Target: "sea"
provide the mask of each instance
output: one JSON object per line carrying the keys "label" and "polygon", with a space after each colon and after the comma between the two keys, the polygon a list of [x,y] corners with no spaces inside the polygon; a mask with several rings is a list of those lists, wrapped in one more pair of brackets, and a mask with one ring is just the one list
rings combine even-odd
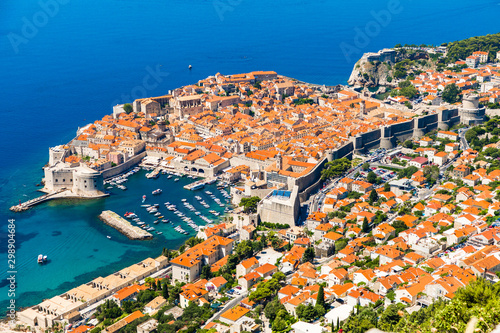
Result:
{"label": "sea", "polygon": [[[343,1],[335,0],[251,0],[5,0],[0,3],[0,92],[1,99],[0,144],[0,315],[4,315],[12,298],[18,310],[59,294],[99,276],[105,276],[150,256],[158,256],[163,248],[177,248],[187,237],[161,226],[163,234],[150,241],[131,241],[98,220],[101,210],[110,209],[122,214],[129,210],[145,215],[140,205],[142,195],[146,194],[150,203],[172,202],[179,206],[182,198],[195,203],[193,196],[204,191],[191,192],[181,188],[191,179],[183,178],[176,183],[162,175],[156,180],[146,179],[143,171],[131,177],[126,184],[128,191],[113,189],[109,198],[88,201],[70,200],[48,202],[23,213],[11,213],[8,208],[17,203],[37,196],[49,147],[66,143],[74,137],[77,129],[112,112],[112,106],[142,97],[163,95],[180,86],[194,83],[215,73],[230,74],[261,70],[270,70],[311,83],[333,85],[346,83],[352,68],[364,52],[371,52],[398,44],[437,44],[498,32],[499,1],[486,0],[469,1],[461,0],[390,0],[386,1],[360,0]],[[9,219],[15,219],[15,266],[9,269],[7,258],[7,225]],[[36,261],[38,254],[48,255],[49,263],[41,267]],[[14,295],[10,295],[7,277],[15,277]],[[151,190],[163,188],[162,194],[152,199]]]}

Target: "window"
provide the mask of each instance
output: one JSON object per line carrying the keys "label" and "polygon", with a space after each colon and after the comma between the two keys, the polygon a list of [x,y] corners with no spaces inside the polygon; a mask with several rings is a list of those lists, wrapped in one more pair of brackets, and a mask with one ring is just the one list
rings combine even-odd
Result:
{"label": "window", "polygon": [[65,179],[61,180],[64,182],[65,182]]}
{"label": "window", "polygon": [[58,182],[58,179],[55,179],[55,182]]}

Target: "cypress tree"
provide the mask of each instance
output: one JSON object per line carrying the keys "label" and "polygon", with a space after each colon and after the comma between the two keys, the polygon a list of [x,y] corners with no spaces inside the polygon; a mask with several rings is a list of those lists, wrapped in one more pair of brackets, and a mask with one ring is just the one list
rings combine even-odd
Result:
{"label": "cypress tree", "polygon": [[163,283],[162,295],[165,300],[168,300],[169,296],[168,285],[168,279],[167,282]]}
{"label": "cypress tree", "polygon": [[369,198],[370,204],[372,204],[378,200],[378,195],[375,189],[373,189],[370,193]]}
{"label": "cypress tree", "polygon": [[322,285],[320,285],[317,297],[316,305],[319,306],[323,307],[323,309],[326,309],[326,306],[324,298],[324,289]]}
{"label": "cypress tree", "polygon": [[368,233],[369,231],[369,226],[367,218],[366,217],[363,219],[362,230],[364,233]]}

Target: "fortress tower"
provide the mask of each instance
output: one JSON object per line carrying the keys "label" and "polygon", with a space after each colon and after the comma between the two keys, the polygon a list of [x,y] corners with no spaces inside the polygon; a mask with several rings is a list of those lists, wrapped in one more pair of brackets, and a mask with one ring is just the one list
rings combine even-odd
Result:
{"label": "fortress tower", "polygon": [[460,122],[466,125],[476,125],[481,123],[484,121],[485,111],[486,108],[483,106],[479,106],[479,96],[474,94],[468,94],[464,95],[462,105],[459,109]]}
{"label": "fortress tower", "polygon": [[391,131],[391,127],[385,126],[381,128],[380,148],[390,149],[394,147],[392,140]]}
{"label": "fortress tower", "polygon": [[279,154],[276,157],[276,167],[278,170],[282,170],[282,158],[281,153],[277,153]]}
{"label": "fortress tower", "polygon": [[363,99],[360,103],[360,114],[362,115],[366,115],[367,113],[366,108],[366,104],[364,100]]}

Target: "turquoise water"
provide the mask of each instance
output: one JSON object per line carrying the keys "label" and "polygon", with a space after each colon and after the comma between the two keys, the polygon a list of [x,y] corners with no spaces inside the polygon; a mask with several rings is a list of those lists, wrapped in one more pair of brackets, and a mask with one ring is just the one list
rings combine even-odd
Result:
{"label": "turquoise water", "polygon": [[[101,275],[105,275],[152,255],[158,255],[163,247],[177,247],[182,241],[178,234],[167,233],[150,242],[131,242],[99,221],[96,216],[104,209],[111,209],[121,213],[134,207],[142,195],[160,186],[166,179],[147,180],[141,175],[134,176],[126,186],[130,189],[102,200],[83,202],[51,202],[21,214],[12,214],[7,209],[16,202],[38,195],[35,184],[40,182],[49,147],[68,142],[75,134],[76,128],[110,113],[112,105],[148,95],[161,95],[179,86],[192,83],[218,72],[225,74],[262,70],[270,70],[308,82],[330,85],[346,82],[354,63],[364,52],[373,51],[399,43],[434,44],[497,32],[498,1],[479,0],[474,2],[462,0],[383,1],[363,0],[346,1],[262,0],[107,0],[62,0],[44,16],[42,4],[53,0],[5,0],[0,3],[0,92],[3,118],[0,122],[1,167],[0,186],[0,252],[5,260],[0,265],[0,273],[4,281],[7,269],[5,232],[8,218],[17,218],[17,305],[22,306],[34,304]],[[157,199],[171,202],[190,195],[177,183]],[[50,265],[38,266],[34,260],[39,253],[46,253],[51,260]],[[0,284],[0,315],[7,300],[7,289],[4,282]]]}
{"label": "turquoise water", "polygon": [[[224,208],[215,203],[205,191],[209,190],[224,202],[223,196],[214,184],[197,191],[184,190],[183,186],[196,180],[181,176],[179,182],[174,182],[174,178],[168,179],[166,174],[156,179],[145,178],[146,171],[141,171],[131,176],[125,184],[126,191],[115,188],[109,189],[110,196],[104,199],[84,200],[71,199],[50,201],[25,212],[14,215],[16,220],[18,248],[17,272],[24,272],[17,275],[18,290],[22,296],[22,304],[30,304],[39,300],[86,282],[100,275],[104,276],[149,256],[159,256],[164,247],[173,249],[178,247],[188,237],[195,236],[196,232],[165,207],[163,203],[168,202],[176,205],[177,209],[189,216],[199,225],[208,224],[182,205],[183,197],[205,216],[216,222],[220,219],[207,211],[212,209],[222,213]],[[140,219],[164,234],[158,235],[153,232],[154,239],[146,241],[131,241],[117,231],[101,222],[97,217],[104,210],[112,210],[123,216],[126,211],[136,212]],[[159,210],[165,218],[171,220],[188,231],[190,235],[182,235],[173,230],[170,224],[161,223],[153,224],[156,218],[141,207],[143,194],[147,196],[145,204],[160,204]],[[48,265],[38,265],[35,260],[40,252],[48,256]],[[212,208],[206,209],[194,198],[195,194],[201,196]],[[153,196],[150,192],[160,187],[164,193]],[[54,286],[49,289],[39,288],[42,286]],[[94,269],[89,272],[89,266]]]}

